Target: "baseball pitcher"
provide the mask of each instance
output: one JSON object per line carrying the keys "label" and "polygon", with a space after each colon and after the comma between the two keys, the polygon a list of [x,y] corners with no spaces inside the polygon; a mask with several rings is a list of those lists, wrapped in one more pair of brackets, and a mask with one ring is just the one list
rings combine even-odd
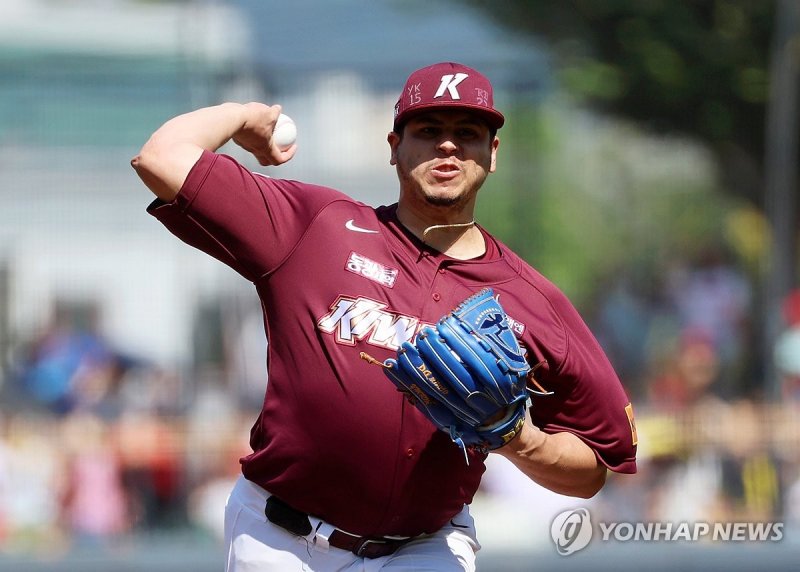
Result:
{"label": "baseball pitcher", "polygon": [[232,140],[265,165],[278,166],[292,159],[298,147],[280,145],[271,137],[282,108],[278,105],[226,103],[177,116],[158,128],[131,163],[141,179],[157,197],[147,210],[181,240],[223,262],[253,283],[262,302],[268,347],[268,385],[261,413],[253,423],[249,451],[241,459],[242,474],[230,494],[225,515],[228,571],[283,570],[474,570],[479,543],[469,509],[490,453],[502,455],[536,483],[564,495],[590,498],[602,488],[608,471],[635,473],[636,440],[630,402],[600,346],[566,296],[473,219],[480,186],[495,169],[504,117],[494,106],[492,85],[484,75],[464,65],[445,61],[414,71],[401,89],[388,139],[389,162],[397,170],[398,202],[374,208],[331,188],[256,174],[217,150]]}

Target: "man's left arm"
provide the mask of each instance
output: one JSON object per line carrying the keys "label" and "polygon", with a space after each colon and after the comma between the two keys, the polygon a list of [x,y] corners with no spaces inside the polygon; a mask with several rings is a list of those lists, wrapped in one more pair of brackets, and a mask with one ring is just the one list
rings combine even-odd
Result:
{"label": "man's left arm", "polygon": [[544,433],[527,419],[520,434],[507,445],[493,451],[508,459],[527,476],[540,485],[559,494],[584,498],[591,498],[603,487],[608,469],[600,462],[592,449],[577,436],[568,432]]}
{"label": "man's left arm", "polygon": [[[548,325],[526,331],[529,336],[525,341],[530,362],[540,364],[530,374],[533,384],[541,391],[532,391],[528,415],[521,431],[510,442],[494,451],[507,459],[529,478],[546,488],[562,495],[590,498],[602,490],[609,470],[619,473],[635,473],[637,440],[632,405],[621,382],[600,345],[575,308],[562,292],[552,287],[540,303],[542,308],[551,305],[558,318]],[[524,310],[513,308],[513,315],[525,315]]]}

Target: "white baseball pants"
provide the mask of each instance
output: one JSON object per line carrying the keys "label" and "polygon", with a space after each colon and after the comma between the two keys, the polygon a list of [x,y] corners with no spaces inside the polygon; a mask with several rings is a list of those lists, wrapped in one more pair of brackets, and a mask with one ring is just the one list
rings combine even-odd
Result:
{"label": "white baseball pants", "polygon": [[373,559],[359,557],[349,551],[327,546],[326,542],[317,538],[315,531],[322,528],[320,520],[310,517],[313,531],[306,537],[297,536],[266,520],[264,509],[269,492],[240,476],[229,497],[225,511],[225,543],[227,551],[226,572],[259,572],[272,571],[335,572],[416,571],[455,572],[474,571],[476,553],[480,546],[476,538],[474,523],[467,506],[444,527],[432,535],[427,535],[402,546],[393,554]]}

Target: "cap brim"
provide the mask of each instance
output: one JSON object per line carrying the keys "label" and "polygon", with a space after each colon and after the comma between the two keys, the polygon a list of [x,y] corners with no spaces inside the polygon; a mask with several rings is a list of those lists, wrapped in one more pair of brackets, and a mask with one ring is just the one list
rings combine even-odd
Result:
{"label": "cap brim", "polygon": [[398,115],[394,120],[393,127],[396,130],[409,120],[423,113],[435,110],[461,110],[473,112],[481,117],[492,128],[496,130],[500,129],[504,125],[505,117],[499,112],[482,106],[466,104],[460,103],[444,104],[439,103],[419,105],[410,110],[407,110]]}

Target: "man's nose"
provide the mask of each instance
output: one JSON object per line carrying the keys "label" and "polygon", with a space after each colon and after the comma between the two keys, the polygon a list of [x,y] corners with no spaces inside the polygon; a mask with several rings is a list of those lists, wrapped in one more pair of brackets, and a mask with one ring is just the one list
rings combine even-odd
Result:
{"label": "man's nose", "polygon": [[458,145],[454,141],[453,137],[446,135],[440,139],[438,144],[438,148],[443,152],[447,154],[452,154],[458,149]]}

